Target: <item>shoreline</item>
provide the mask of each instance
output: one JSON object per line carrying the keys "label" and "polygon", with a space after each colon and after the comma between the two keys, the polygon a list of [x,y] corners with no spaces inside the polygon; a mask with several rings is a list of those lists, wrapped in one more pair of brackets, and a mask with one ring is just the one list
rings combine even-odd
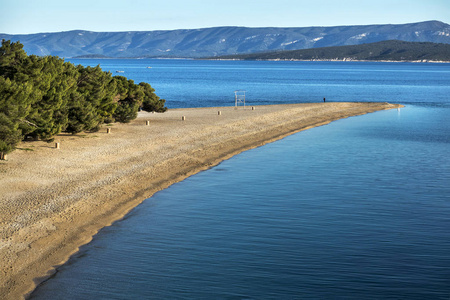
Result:
{"label": "shoreline", "polygon": [[[283,138],[296,132],[327,124],[332,121],[377,111],[402,107],[395,104],[367,102],[363,103],[337,103],[329,102],[255,106],[256,110],[230,107],[172,109],[162,114],[140,113],[137,119],[127,124],[115,124],[111,127],[111,134],[107,134],[104,126],[99,132],[75,135],[61,134],[54,139],[61,144],[60,150],[45,142],[23,142],[16,151],[8,155],[8,161],[0,163],[0,259],[3,263],[0,267],[0,296],[4,299],[18,299],[28,296],[37,285],[55,272],[55,267],[63,264],[83,245],[89,242],[99,230],[122,218],[135,207],[155,193],[198,172],[208,169],[237,154]],[[187,120],[181,121],[183,115]],[[146,126],[147,119],[151,125]]]}
{"label": "shoreline", "polygon": [[285,62],[289,61],[296,62],[374,62],[387,63],[385,62],[394,63],[433,63],[431,64],[440,63],[444,63],[442,64],[450,63],[450,61],[446,61],[424,60],[361,60],[348,58],[336,59],[280,59],[282,58],[276,59],[228,59],[224,58],[220,59],[216,59],[212,58],[213,59],[206,59],[206,60],[229,61],[280,61]]}
{"label": "shoreline", "polygon": [[224,61],[277,61],[308,62],[377,62],[404,63],[433,63],[431,64],[441,63],[445,64],[450,63],[450,61],[426,60],[361,60],[349,58],[333,59],[276,59],[246,59],[208,58],[186,58],[178,57],[180,58],[172,57],[174,58],[164,57],[102,57],[94,58],[82,57],[70,57],[66,59],[86,59],[84,60],[93,59],[128,59],[132,60],[145,59],[151,59],[174,60],[201,60]]}

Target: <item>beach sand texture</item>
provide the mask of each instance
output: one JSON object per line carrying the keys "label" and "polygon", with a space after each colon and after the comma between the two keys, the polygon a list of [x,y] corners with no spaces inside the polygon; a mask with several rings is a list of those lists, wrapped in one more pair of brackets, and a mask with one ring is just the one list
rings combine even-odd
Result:
{"label": "beach sand texture", "polygon": [[[381,110],[396,108],[400,105],[384,103],[311,103],[304,104],[259,106],[234,109],[234,107],[184,109],[174,109],[162,114],[140,112],[137,119],[127,124],[115,124],[103,127],[99,132],[75,135],[59,134],[53,143],[39,142],[23,142],[16,151],[8,155],[8,161],[0,161],[0,299],[20,299],[33,290],[36,284],[51,273],[57,265],[64,263],[80,246],[89,242],[99,229],[121,218],[134,207],[156,192],[191,175],[215,165],[221,161],[241,152],[284,137],[293,133],[343,118]],[[55,142],[60,142],[60,148],[56,149]],[[111,128],[111,133],[107,134],[107,128]]]}

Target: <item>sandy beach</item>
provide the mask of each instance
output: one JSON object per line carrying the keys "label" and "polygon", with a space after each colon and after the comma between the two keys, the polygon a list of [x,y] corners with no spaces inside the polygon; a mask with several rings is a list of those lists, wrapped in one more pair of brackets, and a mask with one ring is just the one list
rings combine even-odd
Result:
{"label": "sandy beach", "polygon": [[[140,203],[157,192],[200,171],[207,169],[240,152],[263,145],[299,131],[326,124],[331,121],[376,111],[401,107],[400,105],[384,103],[311,103],[304,104],[259,106],[234,109],[234,107],[184,109],[172,109],[162,114],[140,112],[137,119],[127,124],[116,124],[105,126],[98,132],[75,135],[63,134],[56,136],[54,142],[24,142],[19,145],[19,149],[8,155],[8,160],[0,162],[0,299],[21,299],[33,290],[38,283],[54,272],[54,267],[62,264],[82,245],[88,243],[100,229],[121,218]],[[55,141],[61,144],[58,150],[55,146]]]}

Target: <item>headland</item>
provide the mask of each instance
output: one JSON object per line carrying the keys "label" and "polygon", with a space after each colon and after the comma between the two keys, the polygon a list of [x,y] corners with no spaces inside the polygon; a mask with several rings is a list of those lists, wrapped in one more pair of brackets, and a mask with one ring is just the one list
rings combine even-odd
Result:
{"label": "headland", "polygon": [[154,193],[203,170],[207,169],[243,151],[254,148],[306,129],[326,124],[335,120],[377,111],[401,107],[401,105],[385,103],[326,103],[295,104],[239,107],[172,109],[162,114],[140,113],[138,118],[129,123],[103,127],[99,132],[75,135],[59,134],[53,143],[38,141],[21,143],[18,150],[8,155],[8,160],[0,163],[0,299],[21,299],[33,290],[38,283],[54,272],[55,267],[62,264],[83,245],[89,242],[100,229],[123,217],[131,210]]}

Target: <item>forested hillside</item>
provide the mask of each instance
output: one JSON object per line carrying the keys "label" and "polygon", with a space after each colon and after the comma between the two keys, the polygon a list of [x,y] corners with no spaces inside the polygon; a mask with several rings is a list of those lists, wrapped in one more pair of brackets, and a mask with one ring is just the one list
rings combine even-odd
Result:
{"label": "forested hillside", "polygon": [[84,131],[97,131],[102,123],[121,122],[128,122],[136,117],[139,108],[149,111],[165,112],[165,101],[157,96],[150,84],[142,82],[138,84],[121,76],[112,77],[111,73],[102,71],[100,67],[84,67],[80,65],[76,66],[54,56],[39,57],[34,55],[28,56],[19,42],[13,43],[3,40],[0,49],[0,160],[7,153],[12,151],[22,139],[39,139],[51,141],[53,136],[63,131],[74,134]]}
{"label": "forested hillside", "polygon": [[212,57],[212,59],[230,59],[253,60],[357,60],[380,61],[450,61],[450,44],[444,44],[421,42],[387,41],[358,45],[334,47],[329,47],[299,50],[270,52],[242,55],[235,55],[216,57]]}

